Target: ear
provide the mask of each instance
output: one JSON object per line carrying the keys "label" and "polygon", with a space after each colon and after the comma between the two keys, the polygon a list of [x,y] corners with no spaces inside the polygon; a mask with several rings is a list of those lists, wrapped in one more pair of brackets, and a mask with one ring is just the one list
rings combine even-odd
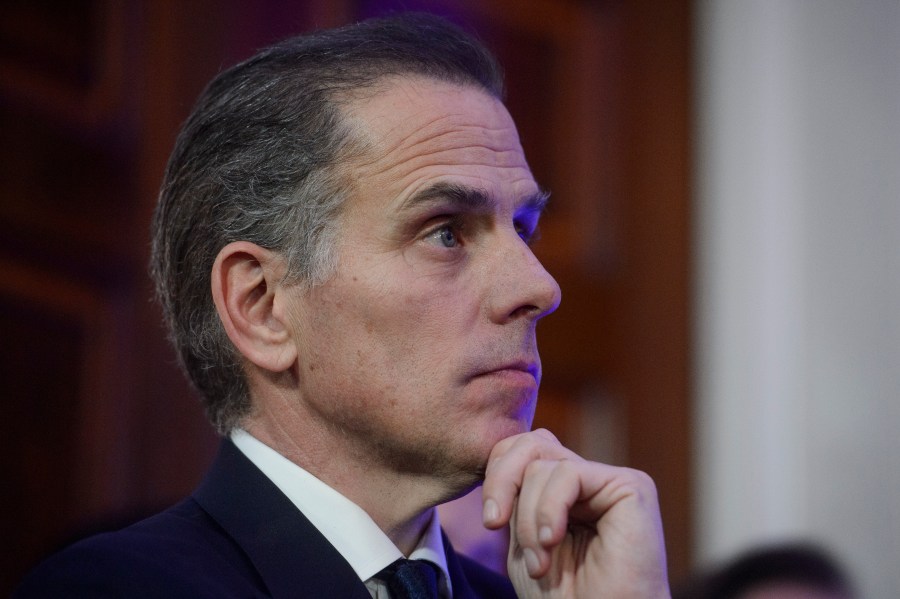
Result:
{"label": "ear", "polygon": [[274,372],[281,372],[287,369],[296,361],[297,353],[282,305],[286,300],[282,278],[285,271],[284,259],[277,254],[246,241],[229,243],[219,253],[214,263],[211,275],[212,294],[217,311],[229,338],[243,357],[262,369]]}

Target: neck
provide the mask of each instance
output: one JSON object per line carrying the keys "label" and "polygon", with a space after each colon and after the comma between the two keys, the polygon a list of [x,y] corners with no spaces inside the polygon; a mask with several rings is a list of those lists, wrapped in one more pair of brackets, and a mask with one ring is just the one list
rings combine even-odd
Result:
{"label": "neck", "polygon": [[385,533],[404,555],[408,556],[417,545],[432,516],[434,507],[453,495],[445,488],[446,484],[434,477],[398,472],[364,456],[362,451],[345,437],[338,437],[322,427],[313,426],[315,419],[303,414],[298,414],[296,409],[273,412],[262,407],[242,425],[246,431],[285,457],[303,468],[362,508]]}

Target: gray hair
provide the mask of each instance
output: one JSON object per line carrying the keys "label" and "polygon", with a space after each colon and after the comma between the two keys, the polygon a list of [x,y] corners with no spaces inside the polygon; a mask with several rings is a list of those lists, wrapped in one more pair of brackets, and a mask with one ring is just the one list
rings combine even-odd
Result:
{"label": "gray hair", "polygon": [[218,252],[229,243],[243,239],[283,255],[287,264],[287,279],[312,285],[325,281],[333,271],[337,217],[348,194],[348,178],[342,168],[361,147],[341,114],[341,103],[362,93],[373,93],[377,82],[393,76],[421,76],[479,88],[502,100],[502,76],[496,61],[480,43],[445,20],[430,15],[406,14],[290,38],[219,74],[205,89],[179,135],[168,165],[152,224],[151,271],[173,343],[185,372],[202,396],[210,420],[219,432],[225,435],[251,411],[249,392],[240,355],[227,337],[212,300],[210,276]]}

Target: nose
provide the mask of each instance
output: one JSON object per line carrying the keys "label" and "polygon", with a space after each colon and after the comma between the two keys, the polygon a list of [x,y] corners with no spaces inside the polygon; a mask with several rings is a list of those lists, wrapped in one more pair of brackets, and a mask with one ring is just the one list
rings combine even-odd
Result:
{"label": "nose", "polygon": [[502,323],[519,318],[527,318],[535,321],[555,311],[560,303],[561,295],[560,287],[556,281],[543,266],[531,249],[518,235],[514,235],[505,251],[498,252],[496,266],[493,270],[493,300],[491,304],[492,318],[495,322]]}

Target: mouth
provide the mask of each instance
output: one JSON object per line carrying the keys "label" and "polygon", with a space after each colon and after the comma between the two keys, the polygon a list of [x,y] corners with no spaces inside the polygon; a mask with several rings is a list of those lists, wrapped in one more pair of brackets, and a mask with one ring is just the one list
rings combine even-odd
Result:
{"label": "mouth", "polygon": [[482,368],[469,378],[468,383],[477,410],[517,422],[517,432],[523,432],[529,428],[533,417],[541,378],[541,367],[538,360],[523,359],[513,361],[488,363],[486,368]]}
{"label": "mouth", "polygon": [[517,380],[525,383],[536,384],[540,382],[540,365],[536,362],[523,360],[507,363],[481,372],[475,377],[495,377],[513,380]]}

